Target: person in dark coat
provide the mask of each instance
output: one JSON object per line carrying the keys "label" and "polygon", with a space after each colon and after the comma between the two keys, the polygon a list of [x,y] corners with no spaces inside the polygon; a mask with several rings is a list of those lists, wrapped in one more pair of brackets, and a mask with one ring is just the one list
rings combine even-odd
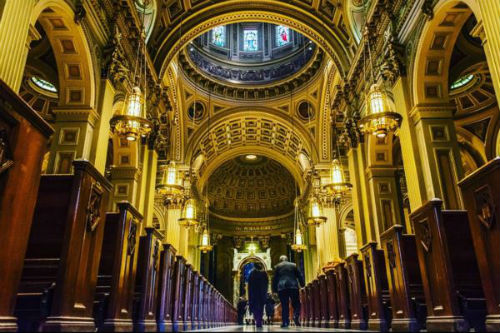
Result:
{"label": "person in dark coat", "polygon": [[272,324],[273,319],[275,311],[275,303],[274,298],[273,298],[271,293],[268,293],[267,296],[265,307],[265,311],[267,319],[267,324],[270,325]]}
{"label": "person in dark coat", "polygon": [[289,299],[291,301],[294,312],[294,321],[297,326],[300,326],[300,322],[299,318],[300,314],[300,306],[299,287],[304,287],[305,283],[304,278],[302,274],[294,263],[288,262],[288,258],[285,256],[280,256],[280,263],[275,268],[274,277],[272,283],[272,290],[274,293],[278,293],[280,299],[282,310],[282,327],[289,327]]}
{"label": "person in dark coat", "polygon": [[257,262],[254,267],[249,276],[248,283],[249,300],[249,304],[250,310],[253,314],[257,329],[262,327],[262,322],[264,307],[268,290],[268,284],[269,282],[267,274],[264,270],[263,265]]}
{"label": "person in dark coat", "polygon": [[247,301],[244,297],[240,297],[238,302],[237,305],[238,323],[239,325],[243,325],[244,321],[244,316],[247,310]]}

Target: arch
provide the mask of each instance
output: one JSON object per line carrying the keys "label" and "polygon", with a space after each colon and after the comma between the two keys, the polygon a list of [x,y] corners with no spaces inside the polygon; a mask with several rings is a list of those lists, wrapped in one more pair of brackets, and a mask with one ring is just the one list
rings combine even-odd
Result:
{"label": "arch", "polygon": [[434,8],[434,15],[433,19],[427,22],[422,30],[416,50],[413,72],[413,97],[415,105],[435,103],[449,103],[449,71],[453,49],[463,26],[469,17],[474,14],[479,21],[481,17],[480,11],[475,0],[440,0]]}
{"label": "arch", "polygon": [[310,158],[310,163],[315,165],[318,161],[318,153],[311,134],[299,122],[290,122],[290,117],[275,110],[259,107],[250,109],[246,107],[241,107],[223,111],[212,118],[210,124],[210,132],[208,132],[208,121],[206,120],[191,137],[185,149],[186,155],[185,161],[190,164],[202,153],[204,157],[204,163],[200,169],[200,177],[198,183],[200,189],[211,174],[226,160],[245,154],[259,154],[278,161],[291,172],[301,189],[305,189],[305,183],[303,177],[303,170],[299,157],[302,153]]}
{"label": "arch", "polygon": [[64,106],[88,108],[94,108],[96,101],[95,73],[88,41],[82,26],[75,22],[75,12],[64,0],[41,0],[36,4],[31,17],[31,25],[34,26],[37,21],[41,24],[49,40],[57,63],[59,82],[59,106]]}
{"label": "arch", "polygon": [[228,0],[215,3],[207,1],[198,1],[196,10],[185,11],[181,9],[174,22],[168,29],[164,29],[157,40],[161,43],[158,47],[158,51],[154,58],[155,67],[161,78],[171,61],[178,52],[193,39],[219,25],[252,21],[261,21],[288,26],[314,41],[331,56],[340,72],[345,74],[348,70],[349,60],[352,56],[346,41],[336,30],[332,23],[335,10],[330,21],[323,15],[313,15],[317,11],[311,7],[303,8],[297,5],[276,0],[268,1],[263,0],[249,1]]}

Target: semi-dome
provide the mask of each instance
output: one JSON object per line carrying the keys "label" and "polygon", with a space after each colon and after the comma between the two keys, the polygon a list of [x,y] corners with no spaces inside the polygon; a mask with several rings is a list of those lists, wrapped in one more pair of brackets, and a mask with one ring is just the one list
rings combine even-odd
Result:
{"label": "semi-dome", "polygon": [[255,218],[274,217],[290,213],[294,209],[293,204],[296,194],[294,178],[287,169],[277,162],[262,156],[249,154],[228,161],[216,170],[209,180],[208,194],[211,212],[221,217],[232,218]]}

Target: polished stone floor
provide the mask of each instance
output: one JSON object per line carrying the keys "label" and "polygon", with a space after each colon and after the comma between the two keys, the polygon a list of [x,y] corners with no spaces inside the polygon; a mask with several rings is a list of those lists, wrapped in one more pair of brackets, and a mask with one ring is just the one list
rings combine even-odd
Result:
{"label": "polished stone floor", "polygon": [[[355,330],[331,329],[321,328],[299,327],[291,326],[288,328],[282,328],[278,325],[274,325],[270,326],[265,325],[262,329],[256,329],[255,326],[249,325],[244,325],[240,326],[230,326],[205,330],[201,330],[197,332],[261,332],[347,332],[358,332]],[[362,332],[367,332],[366,330]]]}

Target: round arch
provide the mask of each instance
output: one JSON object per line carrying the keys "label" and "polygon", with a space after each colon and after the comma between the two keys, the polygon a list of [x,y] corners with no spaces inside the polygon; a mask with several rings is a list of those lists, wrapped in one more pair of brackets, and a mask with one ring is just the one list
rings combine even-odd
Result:
{"label": "round arch", "polygon": [[413,72],[413,97],[415,105],[435,103],[449,103],[449,69],[454,46],[463,26],[471,15],[475,15],[478,20],[482,17],[476,0],[441,0],[434,6],[434,15],[433,19],[427,22],[422,30],[416,50]]}
{"label": "round arch", "polygon": [[312,6],[308,9],[298,5],[276,0],[268,1],[262,0],[248,1],[228,0],[215,3],[203,0],[198,2],[196,11],[193,10],[179,13],[182,19],[178,19],[156,39],[161,41],[154,59],[155,68],[162,78],[168,65],[178,52],[196,37],[217,26],[241,22],[260,21],[288,26],[316,42],[334,61],[339,71],[342,75],[347,72],[350,59],[352,55],[344,37],[338,34],[328,19],[323,16],[315,15]]}
{"label": "round arch", "polygon": [[31,25],[34,26],[37,21],[41,24],[49,40],[56,60],[59,79],[59,106],[75,106],[87,108],[94,108],[96,103],[95,72],[88,40],[81,25],[75,22],[75,13],[72,7],[63,0],[41,0],[36,4],[31,17]]}
{"label": "round arch", "polygon": [[[308,156],[311,165],[318,163],[318,153],[311,134],[298,122],[291,122],[290,117],[275,110],[264,108],[255,108],[249,109],[245,107],[231,109],[224,111],[212,118],[209,131],[207,119],[197,130],[187,144],[185,151],[186,161],[189,165],[202,154],[205,160],[200,170],[200,177],[198,183],[200,189],[212,173],[226,160],[245,154],[259,154],[277,161],[289,170],[296,180],[301,189],[305,188],[303,164],[300,156]],[[237,133],[232,136],[227,136],[228,133]]]}

